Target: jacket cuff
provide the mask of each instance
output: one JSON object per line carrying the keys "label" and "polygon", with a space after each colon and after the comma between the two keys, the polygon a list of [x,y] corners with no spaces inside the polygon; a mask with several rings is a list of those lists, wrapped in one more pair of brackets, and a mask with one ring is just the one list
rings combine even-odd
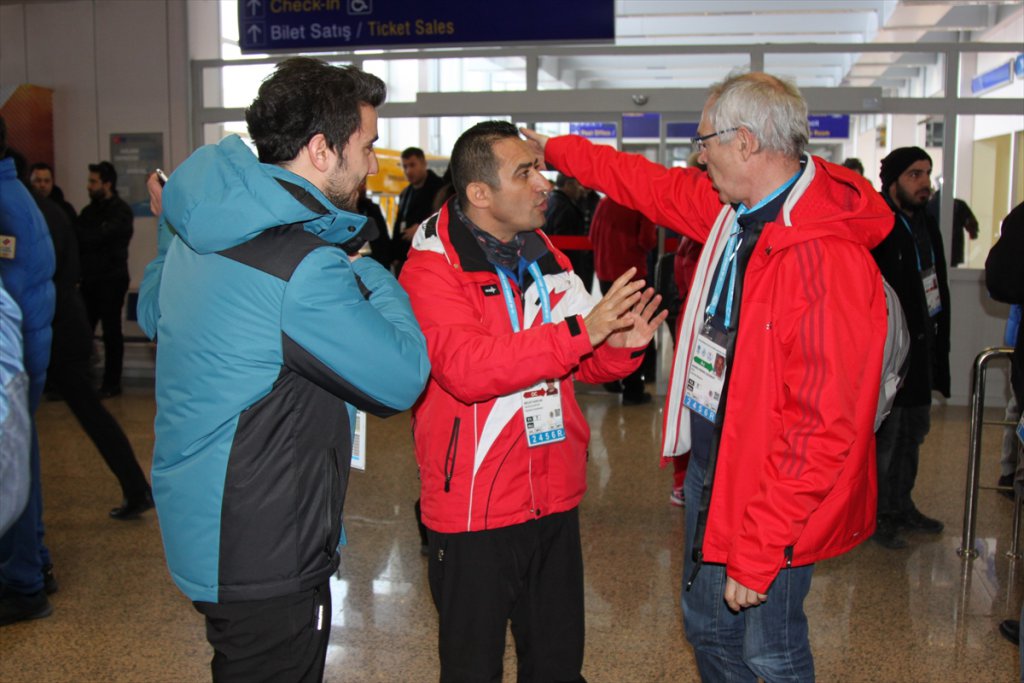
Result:
{"label": "jacket cuff", "polygon": [[577,358],[582,358],[592,353],[594,350],[590,342],[588,333],[582,316],[577,314],[564,320],[565,324],[570,336],[570,342]]}

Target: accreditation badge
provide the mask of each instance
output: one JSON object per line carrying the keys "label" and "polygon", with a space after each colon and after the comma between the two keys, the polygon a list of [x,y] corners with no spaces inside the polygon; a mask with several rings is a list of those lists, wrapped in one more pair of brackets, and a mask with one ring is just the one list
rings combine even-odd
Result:
{"label": "accreditation badge", "polygon": [[566,439],[559,380],[545,380],[531,387],[522,393],[523,410],[528,446],[532,447],[562,441]]}
{"label": "accreditation badge", "polygon": [[937,275],[934,267],[927,269],[921,273],[929,316],[933,317],[942,311],[942,306]]}
{"label": "accreditation badge", "polygon": [[1016,434],[1020,442],[1024,445],[1024,413],[1022,416],[1016,428]]}
{"label": "accreditation badge", "polygon": [[689,362],[684,400],[684,406],[714,424],[724,386],[726,363],[726,334],[706,325],[697,339],[693,356]]}

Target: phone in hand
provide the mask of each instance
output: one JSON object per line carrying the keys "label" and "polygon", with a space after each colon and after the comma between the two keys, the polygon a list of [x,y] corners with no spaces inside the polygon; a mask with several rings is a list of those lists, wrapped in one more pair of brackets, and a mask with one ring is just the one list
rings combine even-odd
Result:
{"label": "phone in hand", "polygon": [[159,184],[160,182],[161,187],[165,185],[168,179],[165,173],[162,169],[158,168],[153,172],[156,174]]}

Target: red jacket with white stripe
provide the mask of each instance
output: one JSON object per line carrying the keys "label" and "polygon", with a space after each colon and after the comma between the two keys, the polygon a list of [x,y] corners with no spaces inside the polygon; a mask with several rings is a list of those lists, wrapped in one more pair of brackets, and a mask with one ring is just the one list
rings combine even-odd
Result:
{"label": "red jacket with white stripe", "polygon": [[[550,297],[552,323],[544,325],[536,287],[527,273],[525,294],[512,281],[522,331],[514,332],[496,271],[471,233],[450,209],[451,201],[419,229],[400,277],[427,341],[431,372],[427,388],[413,409],[413,433],[420,474],[423,524],[438,532],[453,533],[506,527],[577,507],[586,489],[586,468],[589,428],[574,396],[573,377],[595,384],[621,378],[636,369],[642,360],[643,349],[592,347],[583,320],[595,303],[563,254],[555,249],[542,231],[526,234],[521,256],[539,264]],[[540,381],[558,378],[566,440],[532,447],[527,446],[522,405],[522,393]]]}
{"label": "red jacket with white stripe", "polygon": [[[706,562],[726,564],[727,574],[752,590],[766,592],[780,568],[808,564],[846,552],[874,531],[877,488],[873,423],[878,398],[887,313],[881,277],[869,250],[883,240],[894,223],[890,209],[862,177],[846,169],[810,156],[776,220],[765,225],[745,271],[737,336],[702,552]],[[679,455],[690,448],[689,411],[682,404],[687,371],[714,272],[734,221],[734,209],[721,203],[707,175],[695,169],[665,168],[638,155],[626,154],[570,136],[548,140],[545,159],[582,183],[644,213],[651,220],[705,243],[683,318],[664,416],[663,455]]]}

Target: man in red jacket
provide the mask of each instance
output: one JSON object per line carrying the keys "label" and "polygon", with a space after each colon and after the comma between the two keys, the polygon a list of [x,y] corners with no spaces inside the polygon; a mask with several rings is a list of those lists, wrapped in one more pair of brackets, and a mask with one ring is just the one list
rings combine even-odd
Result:
{"label": "man in red jacket", "polygon": [[892,212],[859,174],[803,153],[808,140],[807,105],[795,86],[762,72],[732,76],[712,88],[694,142],[708,173],[691,168],[669,168],[571,136],[552,139],[526,132],[554,166],[662,225],[705,243],[683,318],[664,417],[663,456],[693,450],[686,481],[687,521],[683,607],[686,632],[704,680],[814,681],[804,604],[815,562],[846,552],[870,536],[874,528],[876,484],[873,425],[876,412],[887,323],[883,282],[869,251],[892,229]]}
{"label": "man in red jacket", "polygon": [[421,480],[422,520],[429,530],[429,582],[438,613],[441,681],[500,681],[508,620],[516,641],[520,681],[582,681],[584,626],[582,562],[577,507],[584,493],[589,429],[574,395],[573,378],[596,383],[622,378],[639,365],[643,351],[666,314],[654,315],[660,299],[628,270],[598,303],[593,300],[565,257],[539,229],[544,223],[550,184],[539,172],[542,161],[511,123],[492,121],[476,125],[461,136],[452,150],[451,165],[456,195],[420,227],[400,277],[425,336],[432,369],[427,389],[413,409],[413,433]]}

